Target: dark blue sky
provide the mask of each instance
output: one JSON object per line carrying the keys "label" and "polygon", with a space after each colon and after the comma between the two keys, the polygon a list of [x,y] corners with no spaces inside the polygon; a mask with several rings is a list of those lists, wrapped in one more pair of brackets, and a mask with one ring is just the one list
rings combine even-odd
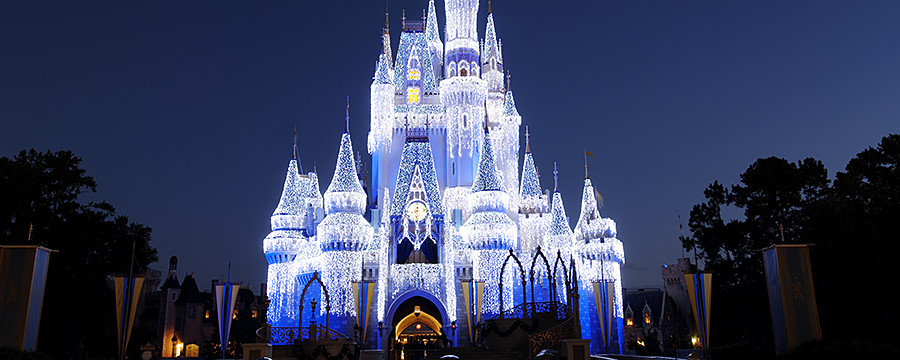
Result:
{"label": "dark blue sky", "polygon": [[[224,275],[229,257],[233,257],[233,279],[258,283],[265,281],[266,264],[261,251],[262,240],[269,231],[269,217],[279,198],[295,125],[299,132],[300,159],[307,170],[317,164],[323,192],[331,179],[343,124],[345,95],[351,98],[351,131],[355,148],[364,153],[369,111],[369,87],[380,47],[379,37],[384,21],[383,1],[307,1],[2,2],[0,15],[0,156],[10,156],[25,148],[74,151],[100,186],[90,200],[108,200],[133,220],[151,227],[163,270],[169,255],[180,257],[179,276],[192,271],[202,284]],[[659,266],[680,256],[677,215],[686,220],[692,205],[702,201],[702,190],[715,179],[730,185],[758,157],[779,156],[794,161],[810,156],[822,160],[833,176],[858,152],[900,129],[900,1],[570,1],[564,2],[496,0],[492,6],[519,111],[532,133],[532,147],[545,189],[553,187],[552,161],[559,161],[561,190],[573,227],[580,208],[584,147],[594,154],[590,175],[606,201],[601,213],[616,220],[626,252],[623,280],[626,287],[661,286]],[[399,43],[401,9],[411,18],[420,16],[426,0],[390,1],[393,44]],[[478,31],[483,36],[487,2],[483,2]],[[436,7],[442,30],[445,24],[442,0]]]}

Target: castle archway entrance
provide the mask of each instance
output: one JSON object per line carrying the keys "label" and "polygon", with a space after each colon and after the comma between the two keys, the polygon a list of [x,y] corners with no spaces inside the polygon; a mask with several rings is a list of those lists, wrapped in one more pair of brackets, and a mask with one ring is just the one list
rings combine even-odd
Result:
{"label": "castle archway entrance", "polygon": [[424,359],[428,351],[448,346],[448,337],[445,330],[446,313],[440,303],[426,294],[409,294],[396,302],[392,309],[390,333],[386,338],[391,360],[415,360]]}

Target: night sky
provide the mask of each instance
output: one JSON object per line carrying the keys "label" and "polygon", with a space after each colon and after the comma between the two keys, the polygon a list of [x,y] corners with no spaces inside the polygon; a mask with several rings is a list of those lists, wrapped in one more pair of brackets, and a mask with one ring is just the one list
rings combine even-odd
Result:
{"label": "night sky", "polygon": [[[369,89],[380,47],[384,1],[117,1],[3,2],[0,6],[0,156],[12,156],[22,149],[75,151],[100,187],[84,201],[107,200],[131,220],[151,227],[160,262],[153,266],[165,271],[169,256],[179,256],[179,278],[193,272],[204,289],[211,279],[223,279],[232,257],[232,280],[251,282],[256,290],[267,274],[261,240],[270,232],[269,217],[278,202],[291,149],[294,126],[298,129],[300,158],[306,172],[317,166],[323,192],[331,179],[344,122],[345,96],[350,96],[350,127],[355,149],[364,154],[369,121]],[[560,188],[573,228],[579,214],[583,176],[583,148],[593,153],[590,176],[604,198],[603,216],[616,219],[627,257],[622,274],[625,287],[661,287],[660,266],[681,256],[678,215],[686,225],[691,206],[702,201],[702,190],[714,180],[732,185],[757,157],[779,156],[794,161],[810,156],[823,161],[832,177],[853,155],[900,128],[900,1],[494,1],[492,6],[519,112],[531,130],[532,148],[544,188],[553,188],[552,161],[559,162]],[[393,48],[399,43],[401,9],[416,19],[428,5],[426,0],[390,1]],[[478,30],[483,37],[488,2],[481,3]],[[446,22],[442,0],[436,2],[441,31]]]}

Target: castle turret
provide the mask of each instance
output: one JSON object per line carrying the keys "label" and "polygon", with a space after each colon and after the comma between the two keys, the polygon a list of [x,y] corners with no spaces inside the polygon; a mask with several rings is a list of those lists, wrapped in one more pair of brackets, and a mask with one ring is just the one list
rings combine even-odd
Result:
{"label": "castle turret", "polygon": [[309,247],[308,240],[303,230],[306,210],[306,202],[303,196],[305,182],[299,175],[298,162],[295,154],[288,166],[282,194],[279,203],[271,217],[271,233],[263,240],[263,249],[269,266],[267,282],[269,286],[267,295],[271,301],[268,318],[271,324],[290,324],[297,320],[293,309],[297,306],[294,295],[278,291],[278,289],[293,288],[296,282],[296,270],[291,264],[299,254],[301,247]]}
{"label": "castle turret", "polygon": [[493,13],[488,14],[485,36],[485,40],[481,55],[482,71],[482,77],[487,83],[488,91],[498,93],[502,95],[504,88],[504,69],[502,63],[502,59],[500,55],[500,48],[496,33],[494,22]]}
{"label": "castle turret", "polygon": [[518,211],[519,204],[517,173],[518,173],[519,145],[521,118],[517,110],[513,94],[511,90],[507,90],[504,94],[500,92],[503,106],[498,119],[498,124],[492,128],[491,135],[498,168],[502,174],[504,183],[504,188],[511,196],[509,210],[514,213]]}
{"label": "castle turret", "polygon": [[428,10],[425,25],[425,39],[427,42],[431,55],[433,71],[435,75],[440,75],[443,62],[444,48],[443,43],[440,38],[438,28],[439,26],[435,9],[434,0],[429,0]]}
{"label": "castle turret", "polygon": [[[324,195],[324,204],[327,214],[318,227],[318,237],[322,252],[323,270],[323,279],[331,297],[330,312],[334,314],[356,315],[350,281],[359,280],[362,264],[361,250],[365,250],[373,239],[373,229],[363,216],[366,206],[366,195],[357,175],[357,167],[354,159],[349,131],[342,134],[339,152],[333,178]],[[348,330],[338,326],[338,330]],[[329,310],[326,303],[324,311]]]}
{"label": "castle turret", "polygon": [[[373,154],[377,152],[384,151],[389,148],[391,139],[391,133],[393,126],[393,106],[394,90],[392,82],[394,75],[388,55],[382,53],[378,60],[370,89],[371,114],[370,117],[370,128],[367,147],[369,153]],[[373,178],[377,178],[377,174],[373,174]]]}
{"label": "castle turret", "polygon": [[550,225],[544,237],[544,248],[551,249],[553,254],[558,250],[563,250],[566,259],[571,253],[570,248],[574,237],[568,221],[565,210],[561,194],[558,189],[558,170],[554,162],[554,176],[555,184],[551,207],[551,216]]}
{"label": "castle turret", "polygon": [[[616,225],[614,220],[601,217],[597,201],[600,196],[593,186],[588,172],[587,161],[585,162],[585,175],[582,199],[581,213],[574,232],[574,246],[577,262],[579,266],[579,280],[582,285],[582,291],[593,292],[590,287],[593,282],[613,282],[614,295],[613,304],[617,335],[618,343],[621,348],[624,334],[622,324],[624,315],[622,306],[623,298],[620,267],[624,264],[624,252],[622,242],[616,238]],[[589,312],[584,313],[588,318],[596,315]],[[589,326],[600,326],[593,323]],[[586,160],[589,153],[585,152]]]}
{"label": "castle turret", "polygon": [[518,217],[521,241],[521,252],[530,253],[535,250],[537,246],[541,246],[544,233],[549,225],[550,218],[549,213],[550,209],[549,194],[542,192],[539,175],[535,166],[530,146],[530,134],[526,126],[526,145],[519,197]]}
{"label": "castle turret", "polygon": [[487,89],[485,81],[480,78],[480,61],[478,37],[476,30],[476,18],[479,4],[478,0],[446,0],[445,7],[447,16],[446,39],[444,46],[444,65],[446,77],[440,84],[441,103],[445,106],[446,111],[445,120],[447,129],[448,177],[448,187],[469,186],[472,182],[477,164],[478,151],[484,138],[483,128],[485,119],[485,102],[487,98]]}
{"label": "castle turret", "polygon": [[[502,181],[496,167],[491,142],[486,139],[483,146],[478,168],[478,172],[468,197],[468,205],[471,215],[460,229],[463,238],[476,253],[474,268],[475,280],[485,281],[484,312],[495,315],[500,309],[498,286],[500,282],[500,274],[501,264],[511,249],[517,249],[517,226],[506,213],[509,195],[502,188]],[[512,285],[504,289],[504,309],[513,306]],[[485,138],[490,139],[487,133]]]}

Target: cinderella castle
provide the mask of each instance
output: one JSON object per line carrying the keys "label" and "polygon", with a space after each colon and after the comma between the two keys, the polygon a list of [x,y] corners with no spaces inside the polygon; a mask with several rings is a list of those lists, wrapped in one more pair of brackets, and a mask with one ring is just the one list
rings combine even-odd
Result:
{"label": "cinderella castle", "polygon": [[503,49],[489,5],[485,34],[481,38],[476,28],[479,0],[444,0],[446,19],[442,38],[433,0],[429,1],[426,18],[416,21],[404,18],[395,53],[387,20],[383,32],[383,47],[376,64],[371,89],[370,127],[365,145],[372,158],[371,178],[364,178],[348,130],[340,137],[334,174],[323,195],[316,172],[299,173],[297,148],[288,164],[282,196],[271,218],[271,232],[262,243],[268,266],[268,317],[273,345],[290,344],[312,326],[354,339],[362,348],[387,350],[482,345],[479,339],[490,335],[484,324],[492,319],[527,317],[549,307],[568,309],[559,319],[575,317],[583,339],[590,339],[590,353],[620,352],[623,341],[621,271],[624,255],[614,221],[601,216],[586,164],[581,211],[573,231],[559,191],[543,190],[532,155],[526,126],[524,150],[520,143],[523,123],[504,72]]}

